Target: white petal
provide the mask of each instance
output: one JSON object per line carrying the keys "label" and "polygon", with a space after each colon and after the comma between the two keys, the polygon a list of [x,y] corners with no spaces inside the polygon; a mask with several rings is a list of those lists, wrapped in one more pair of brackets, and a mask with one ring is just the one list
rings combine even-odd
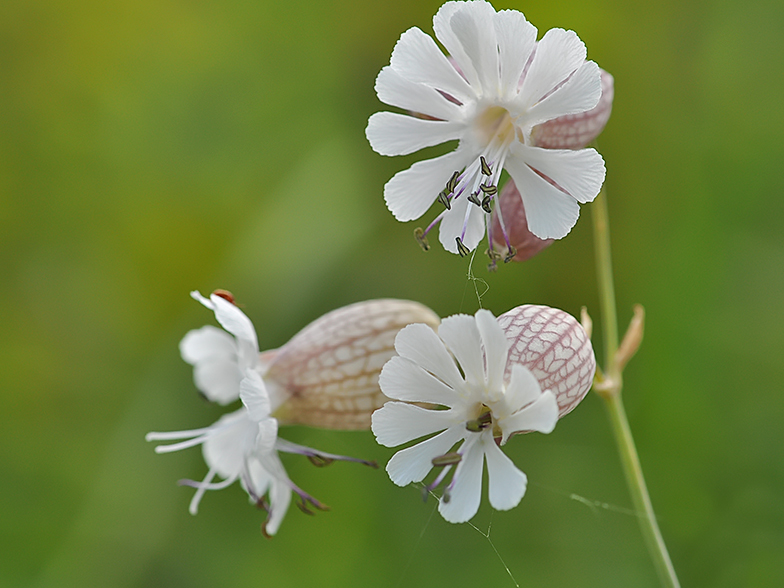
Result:
{"label": "white petal", "polygon": [[456,391],[464,389],[465,383],[454,361],[441,340],[431,328],[426,325],[420,323],[406,326],[397,335],[395,341],[395,349],[400,356],[407,358],[431,373]]}
{"label": "white petal", "polygon": [[531,170],[524,162],[517,158],[509,157],[505,166],[520,192],[526,214],[529,231],[541,239],[560,239],[567,235],[576,222],[579,216],[579,205],[575,199],[557,188]]}
{"label": "white petal", "polygon": [[249,419],[246,409],[242,408],[237,411],[223,416],[213,425],[214,433],[210,434],[204,443],[202,449],[205,462],[223,478],[236,478],[243,470],[247,452],[251,450],[255,441],[257,425]]}
{"label": "white petal", "polygon": [[398,356],[394,356],[384,365],[379,377],[379,386],[386,396],[393,399],[411,402],[424,402],[451,407],[457,398],[455,391],[411,360]]}
{"label": "white petal", "polygon": [[236,359],[230,360],[204,361],[197,364],[194,369],[194,381],[196,386],[208,400],[222,405],[226,405],[235,401],[239,398],[241,377],[239,366]]}
{"label": "white petal", "polygon": [[445,92],[465,104],[470,101],[476,100],[475,92],[449,61],[429,35],[414,27],[402,34],[393,51],[390,62],[391,67],[403,76],[413,82],[422,83]]}
{"label": "white petal", "polygon": [[269,494],[270,510],[269,517],[265,525],[264,529],[267,534],[271,536],[275,535],[280,526],[290,504],[291,500],[291,488],[286,482],[275,478],[271,483]]}
{"label": "white petal", "polygon": [[268,453],[274,453],[274,449],[277,441],[278,423],[276,419],[268,417],[259,422],[258,425],[259,430],[256,439],[255,449],[257,452]]}
{"label": "white petal", "polygon": [[414,405],[398,402],[387,402],[383,407],[375,411],[372,415],[372,424],[371,428],[379,444],[389,447],[394,447],[413,440],[445,429],[455,424],[464,422],[466,418],[460,418],[463,414],[456,415],[455,411],[425,409]]}
{"label": "white petal", "polygon": [[454,15],[461,10],[472,10],[480,2],[445,2],[433,18],[433,26],[436,37],[446,49],[449,55],[454,59],[468,83],[477,91],[481,88],[479,77],[470,58],[466,54],[462,44],[452,28],[451,21]]}
{"label": "white petal", "polygon": [[387,206],[397,220],[404,221],[413,220],[423,215],[433,203],[455,171],[463,170],[472,157],[465,149],[458,149],[439,157],[414,163],[409,169],[399,172],[385,185],[384,196]]}
{"label": "white petal", "polygon": [[594,108],[601,97],[601,72],[598,66],[593,62],[585,62],[566,83],[544,99],[529,109],[526,118],[526,124],[532,126],[561,116],[585,112]]}
{"label": "white petal", "polygon": [[375,87],[379,99],[386,104],[440,119],[452,121],[459,121],[463,119],[463,112],[461,107],[448,100],[436,90],[426,85],[410,81],[403,77],[390,65],[381,70],[376,80]]}
{"label": "white petal", "polygon": [[238,307],[227,300],[215,294],[211,294],[209,302],[200,293],[193,291],[191,296],[215,312],[216,319],[223,328],[241,341],[249,342],[255,349],[256,355],[258,352],[258,345],[255,330],[251,321]]}
{"label": "white petal", "polygon": [[487,378],[486,385],[489,391],[503,390],[503,380],[509,348],[509,343],[503,330],[492,313],[487,310],[480,309],[475,315],[476,324],[483,344]]}
{"label": "white petal", "polygon": [[478,75],[482,90],[480,94],[487,96],[497,96],[500,90],[499,83],[498,48],[494,23],[495,11],[489,3],[483,2],[472,2],[465,4],[461,10],[456,11],[450,20],[450,26],[456,38],[460,43],[465,55],[470,61]]}
{"label": "white petal", "polygon": [[250,417],[253,421],[259,423],[269,418],[270,414],[270,401],[263,381],[260,375],[254,371],[249,371],[240,384],[240,398],[247,409]]}
{"label": "white petal", "polygon": [[446,520],[453,523],[459,523],[466,522],[477,513],[481,499],[482,476],[484,461],[484,449],[480,441],[481,436],[473,434],[469,437],[461,450],[463,456],[462,460],[457,466],[452,482],[449,487],[449,502],[442,498],[439,505],[439,511]]}
{"label": "white petal", "polygon": [[183,360],[192,365],[205,360],[213,360],[217,357],[224,358],[237,357],[237,348],[235,340],[224,331],[208,324],[200,329],[190,330],[181,341],[179,347]]}
{"label": "white petal", "polygon": [[602,156],[593,149],[568,150],[546,149],[517,144],[513,148],[514,155],[524,160],[528,165],[551,179],[576,200],[582,203],[592,202],[598,194],[604,181],[606,170]]}
{"label": "white petal", "polygon": [[503,96],[508,99],[516,94],[521,76],[525,66],[536,44],[537,29],[527,21],[522,13],[514,10],[502,10],[494,17],[494,23],[498,44],[500,76]]}
{"label": "white petal", "polygon": [[401,114],[388,112],[377,112],[370,117],[366,131],[366,136],[372,147],[378,154],[391,156],[408,154],[430,146],[438,145],[447,141],[459,139],[465,131],[465,125],[461,122],[453,122],[424,120]]}
{"label": "white petal", "polygon": [[432,468],[432,459],[444,454],[467,433],[463,424],[460,423],[425,441],[396,453],[387,464],[386,469],[392,481],[399,486],[404,486],[412,482],[420,482]]}
{"label": "white petal", "polygon": [[484,388],[485,380],[483,354],[480,334],[474,317],[467,315],[453,315],[442,320],[438,330],[439,337],[443,340],[449,350],[455,357],[461,368],[470,387],[474,389],[478,387]]}
{"label": "white petal", "polygon": [[528,106],[532,106],[541,100],[581,66],[585,60],[586,50],[585,45],[574,32],[557,28],[549,30],[537,44],[534,58],[527,72],[520,91],[521,101]]}
{"label": "white petal", "polygon": [[456,238],[462,236],[461,242],[470,250],[474,250],[485,234],[485,220],[488,215],[479,207],[468,201],[465,195],[453,201],[451,210],[446,213],[441,222],[439,230],[439,240],[447,251],[458,253]]}
{"label": "white petal", "polygon": [[503,453],[490,436],[488,441],[484,443],[485,454],[488,468],[489,490],[489,500],[494,509],[501,510],[508,510],[518,505],[526,491],[527,481],[526,475],[516,467],[512,461]]}
{"label": "white petal", "polygon": [[513,364],[511,372],[511,377],[504,396],[503,403],[499,403],[499,407],[493,406],[493,411],[497,419],[503,419],[515,413],[527,405],[532,403],[541,397],[542,391],[538,381],[531,371],[521,364]]}
{"label": "white petal", "polygon": [[558,407],[555,395],[547,389],[539,398],[510,417],[498,422],[503,432],[502,444],[506,441],[511,434],[522,431],[536,431],[549,434],[554,428],[558,419]]}

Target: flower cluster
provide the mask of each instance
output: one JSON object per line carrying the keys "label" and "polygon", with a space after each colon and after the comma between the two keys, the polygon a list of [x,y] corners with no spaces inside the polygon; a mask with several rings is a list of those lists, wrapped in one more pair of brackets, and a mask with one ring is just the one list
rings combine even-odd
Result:
{"label": "flower cluster", "polygon": [[[430,226],[416,235],[426,248],[426,234],[440,221],[440,241],[448,251],[464,255],[477,246],[485,232],[491,230],[490,218],[504,169],[514,180],[526,211],[527,227],[539,239],[561,239],[577,222],[580,204],[594,200],[606,176],[603,159],[594,149],[575,149],[597,135],[609,115],[607,100],[602,105],[602,74],[596,63],[586,60],[586,47],[574,32],[552,28],[537,42],[537,29],[519,12],[511,10],[497,12],[487,1],[445,2],[433,19],[434,34],[450,55],[444,55],[432,38],[414,26],[403,34],[394,49],[389,66],[382,69],[375,83],[380,101],[414,114],[379,112],[371,116],[365,133],[373,149],[383,155],[403,155],[452,140],[460,142],[452,153],[417,163],[396,175],[385,185],[384,194],[388,208],[399,221],[419,219],[437,199],[444,208]],[[494,208],[507,250],[511,246],[500,209]],[[493,236],[488,237],[491,258],[495,259]]]}
{"label": "flower cluster", "polygon": [[[182,341],[180,347],[183,358],[194,367],[195,384],[208,400],[225,405],[240,399],[243,407],[222,417],[210,427],[193,430],[147,434],[148,441],[182,440],[176,444],[157,446],[156,453],[167,453],[201,444],[209,471],[201,482],[185,480],[181,483],[198,489],[190,503],[190,512],[195,515],[205,491],[225,488],[238,479],[253,502],[269,512],[262,531],[270,537],[276,533],[291,501],[292,492],[298,495],[300,508],[310,513],[309,507],[323,510],[325,506],[291,482],[279,457],[278,452],[304,454],[316,464],[325,464],[337,460],[353,461],[376,467],[374,462],[336,455],[301,446],[278,437],[279,412],[284,422],[313,421],[324,427],[349,429],[366,427],[370,412],[382,403],[377,384],[378,371],[392,353],[392,342],[396,333],[409,322],[424,321],[434,326],[439,320],[428,308],[416,303],[397,300],[377,300],[352,305],[328,314],[308,326],[282,348],[260,354],[255,330],[250,320],[236,305],[229,292],[217,291],[208,299],[194,291],[192,296],[215,313],[216,320],[226,331],[210,326],[189,332]],[[342,336],[336,336],[335,325],[341,325]],[[213,483],[216,475],[224,480]]]}
{"label": "flower cluster", "polygon": [[[567,413],[588,391],[595,367],[591,346],[581,327],[565,312],[543,307],[522,306],[509,312],[500,322],[487,310],[479,310],[475,316],[457,315],[443,319],[437,334],[424,325],[411,325],[401,331],[394,342],[398,354],[385,365],[380,378],[381,389],[393,400],[373,414],[372,429],[379,443],[392,448],[428,435],[438,434],[394,454],[386,468],[392,481],[400,486],[422,481],[434,467],[441,471],[424,490],[431,491],[446,479],[454,466],[454,471],[439,503],[439,511],[449,522],[465,522],[475,515],[480,504],[482,472],[487,462],[490,504],[498,510],[507,510],[517,505],[525,493],[527,478],[500,449],[513,434],[530,431],[551,432],[560,416]],[[548,381],[549,389],[543,389],[542,381]],[[501,322],[511,327],[504,331]]]}

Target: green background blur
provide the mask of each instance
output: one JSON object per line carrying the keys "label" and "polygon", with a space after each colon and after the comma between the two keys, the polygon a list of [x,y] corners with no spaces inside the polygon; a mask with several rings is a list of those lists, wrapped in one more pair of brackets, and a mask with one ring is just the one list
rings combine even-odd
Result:
{"label": "green background blur", "polygon": [[[514,586],[494,548],[520,586],[656,587],[601,402],[591,394],[552,434],[516,438],[506,448],[532,482],[519,508],[501,514],[483,506],[474,522],[492,542],[467,525],[449,525],[412,488],[397,489],[381,471],[340,463],[319,471],[297,456],[285,461],[292,479],[333,508],[310,519],[292,507],[278,535],[268,542],[258,530],[263,517],[238,486],[206,495],[196,518],[186,511],[193,490],[176,486],[178,478],[202,478],[206,470],[198,449],[160,457],[143,438],[148,430],[176,430],[208,425],[224,411],[200,400],[176,345],[186,331],[214,320],[187,292],[231,289],[255,323],[262,348],[278,347],[309,321],[338,306],[373,297],[411,298],[429,305],[442,316],[478,308],[467,261],[435,247],[426,255],[414,243],[411,224],[396,223],[382,201],[382,184],[417,158],[378,157],[363,138],[367,117],[380,108],[372,84],[402,31],[415,25],[430,33],[438,1],[358,2],[205,0],[4,2],[0,2],[0,462],[0,587]],[[607,162],[613,251],[622,325],[637,301],[647,308],[646,341],[626,372],[626,404],[655,507],[676,568],[685,586],[784,586],[784,397],[784,197],[784,107],[784,11],[776,1],[650,2],[533,0],[495,6],[522,10],[541,32],[556,26],[577,30],[593,59],[615,76],[615,112],[598,145]],[[491,276],[477,257],[473,272],[490,285],[482,304],[499,314],[521,303],[544,303],[576,314],[586,304],[599,324],[589,205],[571,235],[526,264],[505,266]],[[386,461],[393,451],[376,445],[371,434],[292,429],[284,436],[324,450]]]}

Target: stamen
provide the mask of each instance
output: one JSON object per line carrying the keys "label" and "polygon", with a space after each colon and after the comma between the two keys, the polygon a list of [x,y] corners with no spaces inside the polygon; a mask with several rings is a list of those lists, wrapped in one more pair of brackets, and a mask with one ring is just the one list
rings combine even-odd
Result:
{"label": "stamen", "polygon": [[497,186],[493,185],[482,184],[480,187],[481,191],[488,195],[493,195],[497,194],[498,190]]}
{"label": "stamen", "polygon": [[308,460],[316,467],[325,467],[335,462],[333,459],[323,457],[319,455],[307,455]]}
{"label": "stamen", "polygon": [[460,173],[459,171],[455,171],[448,182],[446,184],[446,189],[448,193],[453,193],[456,189]]}
{"label": "stamen", "polygon": [[480,432],[488,428],[492,423],[492,416],[489,410],[481,414],[477,419],[471,420],[466,422],[466,429],[471,432]]}
{"label": "stamen", "polygon": [[513,260],[514,257],[516,256],[517,252],[516,248],[510,244],[509,243],[507,253],[504,259],[504,263],[508,263]]}
{"label": "stamen", "polygon": [[456,241],[458,252],[461,257],[463,257],[467,256],[470,252],[470,250],[463,244],[461,239],[460,237],[456,237]]}
{"label": "stamen", "polygon": [[377,469],[378,465],[376,461],[367,460],[323,452],[278,438],[275,443],[275,449],[282,452],[304,455],[315,465],[320,466],[324,466],[336,461],[345,461],[359,463]]}
{"label": "stamen", "polygon": [[451,203],[449,199],[449,194],[452,192],[445,189],[438,194],[437,201],[440,203],[448,210],[451,210]]}
{"label": "stamen", "polygon": [[492,199],[491,196],[485,196],[481,203],[481,207],[486,213],[491,214],[492,210],[490,207],[490,203]]}
{"label": "stamen", "polygon": [[443,455],[433,458],[431,463],[435,467],[443,467],[458,464],[462,459],[462,455],[458,452],[450,452]]}
{"label": "stamen", "polygon": [[490,167],[484,157],[485,156],[480,156],[481,171],[483,175],[489,176],[492,175],[492,171]]}
{"label": "stamen", "polygon": [[414,231],[414,235],[415,239],[423,250],[428,251],[430,247],[427,239],[425,233],[421,227],[417,227]]}
{"label": "stamen", "polygon": [[482,202],[479,200],[478,196],[479,192],[476,192],[467,197],[468,201],[480,207],[482,206]]}

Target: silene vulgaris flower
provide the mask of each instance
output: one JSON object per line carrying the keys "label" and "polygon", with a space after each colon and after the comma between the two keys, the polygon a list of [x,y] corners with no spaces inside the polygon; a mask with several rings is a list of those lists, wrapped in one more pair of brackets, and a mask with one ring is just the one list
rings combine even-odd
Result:
{"label": "silene vulgaris flower", "polygon": [[259,353],[256,332],[250,320],[235,304],[231,293],[217,290],[207,299],[195,291],[191,296],[211,310],[224,330],[209,325],[189,332],[180,344],[181,356],[193,366],[196,386],[208,400],[225,405],[240,399],[244,405],[207,427],[193,430],[148,433],[147,441],[180,441],[156,447],[156,453],[166,453],[200,445],[209,470],[203,481],[183,480],[181,484],[197,488],[188,510],[194,515],[205,492],[226,487],[239,480],[252,502],[269,513],[261,531],[268,537],[276,533],[291,501],[292,492],[297,495],[300,509],[311,514],[311,508],[323,510],[327,507],[290,481],[278,453],[294,453],[306,456],[316,465],[325,465],[337,460],[353,461],[376,467],[374,462],[322,452],[287,441],[278,436],[279,421],[286,423],[302,422],[337,429],[367,428],[372,411],[382,403],[377,381],[380,368],[393,354],[393,340],[398,331],[409,322],[422,321],[435,325],[439,318],[426,307],[409,301],[379,300],[358,303],[329,313],[306,327],[288,343],[279,349]]}
{"label": "silene vulgaris flower", "polygon": [[440,472],[424,489],[429,492],[446,480],[446,485],[439,503],[439,511],[448,522],[466,522],[476,514],[480,503],[484,462],[488,470],[490,504],[499,511],[516,507],[526,491],[527,478],[500,449],[513,434],[531,431],[551,433],[559,417],[559,405],[555,392],[542,389],[536,377],[523,363],[516,362],[511,366],[509,378],[505,377],[511,344],[493,313],[480,309],[474,316],[456,315],[443,320],[436,333],[427,325],[413,324],[400,331],[395,342],[397,354],[383,368],[379,381],[382,391],[392,399],[372,415],[372,429],[379,443],[388,447],[394,447],[428,436],[425,440],[397,452],[388,463],[386,469],[392,481],[399,486],[422,481],[434,467]]}
{"label": "silene vulgaris flower", "polygon": [[[524,205],[528,228],[538,239],[560,239],[570,232],[579,215],[579,204],[594,200],[606,176],[603,158],[593,149],[577,148],[555,136],[589,136],[545,124],[556,119],[582,128],[587,125],[579,116],[596,108],[602,94],[601,72],[596,63],[586,60],[586,47],[574,32],[552,28],[537,42],[537,29],[515,10],[496,11],[487,1],[476,0],[445,3],[433,18],[434,34],[448,53],[447,57],[432,38],[414,26],[403,34],[394,49],[389,66],[382,68],[375,85],[380,101],[413,114],[379,112],[371,116],[365,133],[373,149],[383,155],[403,155],[456,139],[458,148],[445,155],[419,162],[395,175],[385,186],[384,194],[388,208],[398,220],[407,221],[421,217],[436,200],[444,209],[426,229],[414,232],[422,246],[428,248],[426,234],[440,221],[440,241],[447,250],[464,255],[475,249],[487,231],[490,258],[513,258],[516,254],[508,236],[509,228],[495,203],[504,169],[514,181]],[[500,230],[507,251],[504,256],[496,251],[499,238],[490,233]],[[499,217],[497,230],[489,221],[491,213]]]}

